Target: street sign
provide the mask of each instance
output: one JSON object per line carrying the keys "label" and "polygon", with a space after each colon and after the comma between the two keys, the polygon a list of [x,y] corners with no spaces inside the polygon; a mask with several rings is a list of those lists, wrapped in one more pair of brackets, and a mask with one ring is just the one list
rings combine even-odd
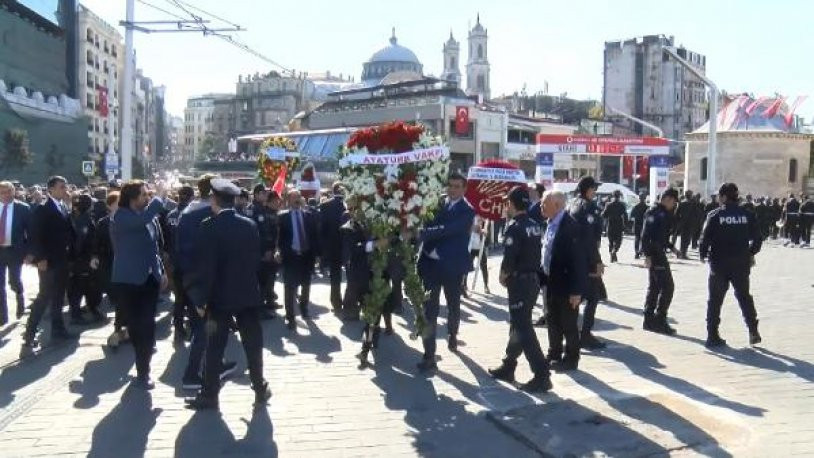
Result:
{"label": "street sign", "polygon": [[115,154],[109,154],[105,156],[105,171],[107,175],[116,175],[119,171],[118,156]]}
{"label": "street sign", "polygon": [[92,161],[83,161],[82,164],[82,172],[84,176],[88,177],[93,176],[94,172],[94,162]]}

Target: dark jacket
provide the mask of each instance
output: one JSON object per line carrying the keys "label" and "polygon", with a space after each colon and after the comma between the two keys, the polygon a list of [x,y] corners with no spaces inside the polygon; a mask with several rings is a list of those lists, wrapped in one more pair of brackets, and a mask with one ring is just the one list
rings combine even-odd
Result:
{"label": "dark jacket", "polygon": [[581,244],[585,258],[585,262],[589,273],[595,272],[597,268],[598,264],[602,263],[601,255],[599,249],[601,243],[602,231],[602,218],[597,204],[582,197],[578,197],[572,203],[568,211],[570,215],[579,225]]}
{"label": "dark jacket", "polygon": [[[320,251],[318,232],[318,220],[316,215],[311,211],[305,207],[301,208],[304,227],[303,229],[307,240],[308,250],[301,254],[311,266],[315,258],[319,255]],[[292,222],[291,211],[287,210],[280,213],[278,218],[279,228],[278,249],[280,250],[283,265],[296,256],[292,246],[294,238],[294,228]]]}
{"label": "dark jacket", "polygon": [[158,214],[163,208],[163,204],[160,199],[154,198],[143,212],[137,213],[129,208],[118,208],[111,221],[111,238],[114,248],[114,258],[111,282],[135,285],[143,285],[151,274],[158,282],[164,273],[164,267],[159,254],[160,234],[160,227],[157,221]]}
{"label": "dark jacket", "polygon": [[73,239],[73,229],[68,216],[62,213],[53,199],[48,198],[47,202],[37,208],[32,216],[31,229],[31,251],[34,263],[45,259],[50,266],[67,266]]}
{"label": "dark jacket", "polygon": [[644,223],[645,214],[648,210],[648,206],[644,203],[640,202],[634,206],[631,212],[630,217],[633,221],[634,225],[634,230],[640,233]]}
{"label": "dark jacket", "polygon": [[557,296],[584,295],[588,276],[588,268],[584,251],[581,247],[582,238],[580,225],[566,212],[561,220],[552,244],[552,251],[549,269],[549,274],[541,273],[541,283],[547,287],[548,294]]}
{"label": "dark jacket", "polygon": [[344,223],[344,217],[346,210],[343,198],[335,195],[332,199],[324,203],[319,206],[319,226],[320,243],[323,248],[321,255],[329,262],[339,262],[342,258],[342,237],[340,233],[340,229]]}
{"label": "dark jacket", "polygon": [[[423,249],[419,256],[418,265],[419,273],[424,281],[458,277],[471,270],[472,266],[469,250],[470,235],[475,215],[474,208],[463,198],[450,209],[445,205],[438,209],[435,218],[426,225],[419,235],[419,242],[423,243]],[[436,253],[439,259],[433,259],[429,253]]]}
{"label": "dark jacket", "polygon": [[348,281],[364,282],[368,282],[370,278],[371,272],[367,247],[367,243],[371,240],[369,231],[359,221],[349,221],[341,227],[343,241],[342,246],[342,259],[346,267]]}
{"label": "dark jacket", "polygon": [[627,212],[625,204],[620,201],[615,200],[607,204],[602,212],[602,216],[607,222],[609,232],[617,231],[621,232],[624,228],[627,220]]}
{"label": "dark jacket", "polygon": [[658,204],[647,211],[641,239],[642,251],[646,257],[651,258],[652,266],[667,266],[668,262],[665,252],[666,248],[675,249],[670,240],[671,229],[673,226],[672,219],[672,215],[662,204]]}
{"label": "dark jacket", "polygon": [[706,221],[699,247],[699,253],[702,260],[709,257],[711,266],[713,270],[720,268],[743,268],[750,265],[750,258],[760,251],[762,244],[762,238],[753,212],[733,202],[711,212]]}
{"label": "dark jacket", "polygon": [[212,216],[212,210],[207,202],[197,201],[192,203],[181,213],[175,233],[174,247],[176,258],[176,263],[175,267],[185,274],[193,272],[197,262],[196,257],[198,253],[196,251],[197,241],[200,231],[200,226],[203,220]]}
{"label": "dark jacket", "polygon": [[190,297],[197,308],[207,305],[213,310],[233,313],[251,307],[257,307],[262,303],[257,273],[260,265],[261,258],[259,233],[255,224],[251,219],[238,215],[234,209],[226,209],[202,222],[196,248],[200,255],[199,275],[190,290]]}
{"label": "dark jacket", "polygon": [[71,257],[71,269],[73,273],[83,275],[91,274],[92,270],[90,264],[92,258],[97,256],[96,249],[96,225],[93,220],[91,212],[88,211],[84,213],[72,215],[71,220],[74,234]]}
{"label": "dark jacket", "polygon": [[13,212],[11,234],[11,251],[15,259],[21,262],[29,253],[31,248],[30,244],[32,235],[31,231],[32,217],[32,212],[29,205],[15,199],[12,203]]}

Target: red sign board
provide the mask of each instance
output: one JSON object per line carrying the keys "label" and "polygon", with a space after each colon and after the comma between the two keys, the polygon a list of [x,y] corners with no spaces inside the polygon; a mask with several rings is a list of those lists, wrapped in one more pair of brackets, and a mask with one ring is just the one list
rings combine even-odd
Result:
{"label": "red sign board", "polygon": [[[476,167],[470,168],[470,176],[467,181],[466,199],[474,208],[477,214],[487,220],[497,221],[504,217],[504,207],[506,203],[506,197],[510,190],[520,184],[525,185],[525,179],[523,174],[517,166],[504,161],[492,160],[479,163]],[[497,173],[490,173],[490,171],[500,171],[497,169],[510,170],[517,172]],[[472,178],[476,176],[485,177],[490,175],[498,179],[484,179]],[[523,177],[519,181],[517,176]]]}
{"label": "red sign board", "polygon": [[455,132],[457,135],[464,136],[469,134],[469,114],[468,107],[462,106],[457,106],[456,109],[455,128]]}
{"label": "red sign board", "polygon": [[620,137],[577,135],[538,134],[537,139],[538,152],[543,153],[599,154],[604,155],[621,155],[625,154],[646,156],[655,155],[669,155],[669,143],[667,139],[655,137]]}

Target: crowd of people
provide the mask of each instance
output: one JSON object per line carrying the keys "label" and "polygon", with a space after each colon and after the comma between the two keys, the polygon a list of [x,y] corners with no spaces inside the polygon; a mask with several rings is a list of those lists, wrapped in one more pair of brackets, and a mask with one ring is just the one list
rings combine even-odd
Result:
{"label": "crowd of people", "polygon": [[[205,175],[193,186],[170,189],[162,182],[131,181],[102,187],[74,186],[58,175],[49,179],[44,189],[0,182],[0,271],[15,296],[18,321],[28,312],[20,356],[35,355],[41,319],[50,312],[50,342],[77,339],[62,319],[67,297],[71,327],[107,323],[103,303],[115,312],[108,345],[113,349],[129,341],[134,350],[138,386],[151,389],[150,364],[156,343],[155,320],[160,297],[172,298],[173,342],[189,346],[189,358],[180,386],[198,393],[186,401],[194,409],[217,408],[221,382],[233,372],[237,363],[222,359],[229,335],[237,330],[244,348],[257,404],[265,403],[271,395],[263,375],[261,319],[276,319],[281,311],[290,332],[297,332],[297,317],[309,321],[311,280],[318,273],[330,279],[330,306],[340,320],[359,321],[371,279],[370,252],[386,249],[393,239],[376,239],[359,211],[359,202],[336,182],[329,192],[306,194],[290,187],[283,196],[259,183],[250,192],[220,177]],[[750,267],[765,238],[788,237],[787,244],[809,246],[814,204],[809,198],[741,200],[736,185],[727,182],[708,202],[687,190],[682,200],[674,189],[668,189],[649,207],[643,195],[629,213],[618,193],[608,200],[597,199],[598,182],[590,176],[580,179],[575,198],[540,185],[515,187],[507,196],[507,218],[500,226],[501,238],[493,239],[465,197],[467,178],[455,172],[449,176],[446,197],[431,221],[415,234],[392,234],[419,249],[417,269],[428,296],[423,308],[428,329],[422,336],[424,353],[416,368],[423,373],[437,370],[436,337],[442,290],[447,303],[447,350],[457,352],[461,302],[469,272],[479,268],[487,293],[489,275],[483,247],[503,246],[499,280],[508,290],[509,338],[502,365],[489,371],[496,379],[513,382],[518,356],[525,355],[535,376],[521,388],[537,392],[551,390],[549,370],[568,371],[578,368],[580,351],[605,347],[592,331],[598,304],[608,296],[603,279],[605,266],[600,251],[602,236],[607,235],[610,261],[616,263],[624,232],[633,227],[635,258],[644,257],[649,272],[643,329],[669,335],[676,333],[666,320],[674,287],[667,251],[686,259],[689,247],[698,247],[701,258],[711,260],[706,342],[711,348],[725,343],[718,333],[720,307],[728,285],[732,283],[753,343],[761,342],[754,304],[748,292]],[[382,313],[385,335],[393,334],[392,315],[402,310],[404,273],[403,260],[391,255],[383,279],[391,285]],[[20,274],[24,263],[37,266],[40,285],[35,299],[26,307]],[[367,351],[377,346],[380,331],[378,322],[365,325]],[[533,326],[547,326],[549,351],[544,355]],[[0,326],[9,323],[5,291],[0,297]],[[535,324],[531,317],[541,292],[544,314]],[[282,306],[274,288],[282,274]],[[577,318],[584,303],[582,324]]]}

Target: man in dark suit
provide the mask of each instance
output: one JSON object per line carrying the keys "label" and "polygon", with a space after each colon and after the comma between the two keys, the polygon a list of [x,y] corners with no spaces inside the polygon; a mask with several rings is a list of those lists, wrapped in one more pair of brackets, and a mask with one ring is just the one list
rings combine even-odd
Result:
{"label": "man in dark suit", "polygon": [[47,181],[48,199],[32,214],[31,256],[39,271],[39,291],[37,297],[31,303],[31,310],[25,330],[21,352],[22,357],[28,356],[36,346],[35,337],[39,323],[46,310],[50,309],[51,321],[51,338],[58,340],[67,340],[77,337],[68,332],[64,324],[62,313],[69,270],[69,258],[73,235],[73,230],[70,222],[67,208],[63,201],[69,198],[67,183],[64,177],[54,176]]}
{"label": "man in dark suit", "polygon": [[0,285],[3,289],[0,293],[0,327],[8,323],[8,313],[5,287],[7,270],[9,286],[15,294],[17,307],[16,315],[19,320],[24,312],[24,300],[21,276],[22,265],[28,253],[29,247],[30,225],[31,213],[28,205],[14,198],[14,187],[12,183],[3,180],[0,185]]}
{"label": "man in dark suit", "polygon": [[436,217],[419,232],[419,242],[423,244],[418,262],[418,272],[429,295],[424,307],[428,329],[423,339],[424,353],[422,361],[417,364],[420,371],[427,371],[437,368],[435,361],[436,345],[436,323],[440,306],[439,302],[441,289],[443,288],[448,308],[448,347],[452,352],[457,351],[457,336],[459,327],[461,286],[463,277],[472,267],[468,246],[475,214],[474,210],[464,197],[466,189],[466,178],[459,173],[451,173],[448,179],[447,199],[438,210]]}
{"label": "man in dark suit", "polygon": [[195,398],[187,400],[189,407],[195,409],[217,409],[222,369],[221,365],[232,319],[236,321],[246,356],[256,405],[265,404],[271,394],[263,375],[262,346],[263,337],[258,314],[262,301],[257,273],[261,260],[261,241],[256,224],[251,220],[237,214],[234,208],[235,197],[240,194],[240,189],[226,179],[216,178],[211,180],[213,192],[212,209],[214,215],[203,222],[197,248],[200,254],[200,274],[191,290],[191,299],[199,316],[207,318],[208,336],[203,386]]}
{"label": "man in dark suit", "polygon": [[[543,238],[542,255],[542,284],[546,286],[547,301],[549,313],[548,326],[549,347],[548,358],[554,371],[564,371],[577,369],[580,349],[580,337],[577,324],[580,304],[585,291],[588,274],[587,258],[580,244],[585,243],[582,237],[579,223],[565,210],[566,200],[565,194],[559,191],[547,191],[543,200],[543,213],[549,221]],[[563,336],[565,340],[565,351],[563,357]]]}
{"label": "man in dark suit", "polygon": [[288,194],[289,210],[280,213],[279,220],[279,238],[277,259],[283,266],[284,294],[284,301],[288,330],[296,329],[294,301],[299,288],[299,305],[301,314],[304,319],[310,319],[308,309],[311,281],[316,257],[319,252],[319,245],[317,216],[309,210],[304,208],[302,196],[298,190],[291,190]]}
{"label": "man in dark suit", "polygon": [[321,255],[323,263],[329,268],[331,289],[330,294],[330,301],[335,313],[341,312],[342,306],[341,284],[342,276],[342,238],[340,230],[345,221],[346,210],[343,196],[344,190],[341,183],[337,182],[333,186],[333,198],[319,206],[320,236],[320,244],[323,248]]}

